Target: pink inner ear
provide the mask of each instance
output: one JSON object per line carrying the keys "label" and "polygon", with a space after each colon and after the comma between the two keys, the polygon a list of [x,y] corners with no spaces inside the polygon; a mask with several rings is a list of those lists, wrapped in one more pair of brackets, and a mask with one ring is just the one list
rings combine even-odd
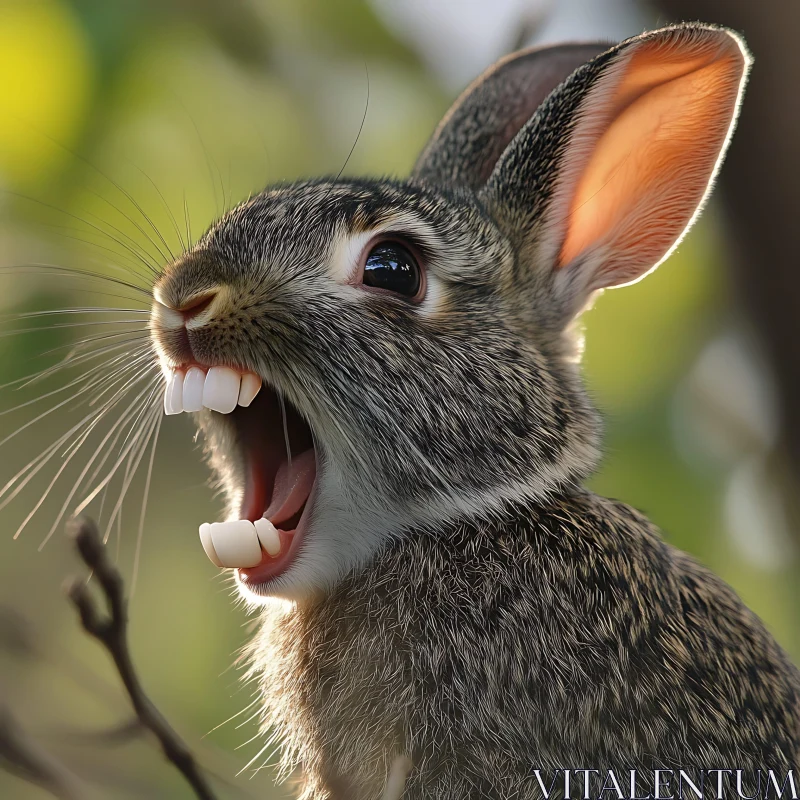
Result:
{"label": "pink inner ear", "polygon": [[603,248],[603,259],[591,281],[592,288],[622,284],[637,279],[663,259],[685,231],[703,200],[724,149],[735,112],[739,88],[745,65],[744,56],[733,36],[716,31],[701,38],[678,37],[668,42],[657,39],[636,45],[611,96],[601,96],[589,101],[584,120],[600,113],[609,122],[600,130],[576,182],[567,217],[565,235],[558,259],[559,268],[592,249]]}

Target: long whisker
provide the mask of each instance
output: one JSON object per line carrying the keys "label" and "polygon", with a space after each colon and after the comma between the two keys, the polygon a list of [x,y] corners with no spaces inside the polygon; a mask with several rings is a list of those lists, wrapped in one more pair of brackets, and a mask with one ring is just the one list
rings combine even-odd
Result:
{"label": "long whisker", "polygon": [[134,430],[138,430],[138,423],[142,416],[144,416],[145,412],[149,410],[149,403],[152,398],[148,398],[148,402],[143,404],[136,419],[134,421],[126,437],[123,441],[123,447]]}
{"label": "long whisker", "polygon": [[159,196],[165,209],[168,213],[173,227],[182,249],[187,250],[190,240],[184,241],[176,219],[172,210],[158,186],[148,174],[136,164],[132,164],[150,183]]}
{"label": "long whisker", "polygon": [[257,713],[261,713],[260,702],[260,697],[256,696],[248,705],[236,712],[228,718],[203,734],[200,738],[203,739],[222,727],[248,711],[253,705],[260,704]]}
{"label": "long whisker", "polygon": [[62,360],[57,363],[36,372],[31,372],[19,378],[0,384],[0,390],[7,389],[11,386],[16,386],[20,384],[19,389],[23,389],[27,386],[39,379],[47,377],[44,373],[61,369],[65,369],[87,361],[93,357],[103,355],[103,351],[112,348],[118,348],[126,346],[128,342],[120,342],[114,345],[109,345],[105,347],[78,354],[65,356]]}
{"label": "long whisker", "polygon": [[92,419],[102,417],[102,410],[94,410],[88,414],[26,465],[9,480],[0,492],[0,497],[15,484],[18,479],[31,469],[30,473],[10,496],[0,505],[0,509],[4,508],[48,462],[52,456],[72,434],[88,423],[92,426]]}
{"label": "long whisker", "polygon": [[[133,446],[134,446],[138,438],[134,438],[123,447],[120,455],[110,470],[97,486],[90,492],[73,512],[74,515],[78,516],[97,495],[104,486],[109,483]],[[149,390],[150,394],[146,403],[152,401],[154,395],[159,387],[154,385],[156,381],[160,381],[160,375],[153,378],[137,396],[134,402],[138,402],[145,393]],[[130,404],[126,410],[127,418],[125,419],[130,420],[133,412],[129,412],[133,404]],[[87,466],[84,473],[79,480],[82,480],[94,460],[94,457]],[[65,505],[65,510],[72,498],[72,494],[68,499]],[[110,438],[111,430],[108,435]],[[105,444],[106,439],[101,445]]]}
{"label": "long whisker", "polygon": [[[52,489],[73,458],[81,448],[96,426],[102,419],[107,409],[101,409],[84,433],[82,433],[68,450],[72,449],[64,459],[61,466],[57,471],[38,501],[31,510],[20,525],[12,538],[17,539],[44,502]],[[40,465],[42,466],[47,463],[48,459]]]}
{"label": "long whisker", "polygon": [[[141,325],[142,319],[133,319],[129,320],[103,320],[49,324],[46,330],[52,330],[87,327],[134,324]],[[21,334],[35,332],[42,332],[44,329],[40,326],[16,329],[9,331],[0,331],[0,338]]]}
{"label": "long whisker", "polygon": [[[108,459],[114,451],[120,438],[125,431],[124,425],[118,429],[113,438],[105,453],[96,466],[92,473],[84,483],[88,486],[92,486]],[[141,417],[149,407],[145,401],[129,428],[120,450],[123,449],[132,432],[138,429],[138,424]],[[137,381],[129,381],[124,388],[123,386],[123,391]]]}
{"label": "long whisker", "polygon": [[[151,365],[146,362],[142,366],[142,360],[146,358],[147,353],[133,362],[117,370],[106,380],[101,381],[108,384],[99,394],[92,398],[88,405],[92,407],[98,406],[98,401],[116,386],[116,390],[111,398],[105,401],[99,408],[106,410],[110,409],[109,402],[113,401],[112,406],[119,399],[142,378],[151,370]],[[68,448],[63,455],[67,455],[70,448]],[[124,380],[123,386],[118,385]]]}
{"label": "long whisker", "polygon": [[[0,416],[6,415],[39,402],[87,381],[93,375],[102,370],[104,370],[115,362],[126,357],[127,353],[92,367],[80,376],[65,384],[57,388],[11,408],[0,411]],[[92,386],[86,386],[87,391]]]}
{"label": "long whisker", "polygon": [[9,441],[25,430],[64,406],[73,401],[74,397],[69,397],[55,405],[49,409],[21,426],[15,431],[8,435],[0,441],[0,448]]}
{"label": "long whisker", "polygon": [[162,422],[164,416],[158,413],[157,420],[157,424],[153,438],[152,445],[145,482],[145,487],[142,500],[142,505],[137,536],[134,558],[131,586],[131,596],[133,595],[137,582],[146,511],[148,502],[153,470],[154,460]]}
{"label": "long whisker", "polygon": [[[28,470],[32,470],[10,495],[0,505],[0,509],[4,508],[46,464],[69,436],[88,422],[91,429],[95,425],[94,418],[101,419],[106,412],[110,410],[123,395],[130,384],[126,384],[103,406],[91,412],[72,428],[16,474],[0,491],[1,498]],[[46,417],[47,412],[38,418]]]}
{"label": "long whisker", "polygon": [[288,427],[287,418],[284,400],[282,393],[278,393],[278,395],[281,411],[283,431],[287,456],[288,466],[291,471],[292,457],[288,431]]}
{"label": "long whisker", "polygon": [[[33,373],[0,385],[0,390],[17,385],[20,390],[25,388],[35,383],[44,381],[50,376],[60,371],[70,369],[93,359],[130,346],[133,341],[145,339],[144,335],[121,341],[113,342],[91,350],[81,349],[80,353],[76,351],[70,352],[55,364]],[[137,346],[132,352],[137,353],[149,348],[149,342]],[[58,348],[54,348],[47,352],[52,352],[69,347],[73,347],[72,343]],[[46,355],[45,352],[38,355]]]}
{"label": "long whisker", "polygon": [[217,215],[220,215],[220,207],[216,181],[212,169],[212,164],[216,169],[222,189],[224,195],[224,188],[220,171],[218,166],[211,156],[206,146],[198,126],[194,118],[188,110],[180,97],[176,96],[177,102],[179,103],[188,117],[193,127],[204,154],[213,193]]}
{"label": "long whisker", "polygon": [[190,219],[185,191],[184,190],[183,198],[184,218],[186,229],[187,245],[187,250],[192,241]]}
{"label": "long whisker", "polygon": [[[112,255],[126,265],[128,271],[140,274],[140,269],[142,265],[140,259],[135,260],[129,255],[118,250],[99,243],[92,239],[87,238],[91,231],[84,231],[83,229],[71,226],[42,223],[44,227],[46,227],[54,231],[56,236],[74,241],[80,242],[103,251]],[[108,264],[117,269],[123,269],[118,265]],[[86,236],[77,235],[85,232]],[[64,231],[70,231],[66,234]]]}
{"label": "long whisker", "polygon": [[[115,391],[114,396],[123,394],[142,376],[149,372],[152,373],[154,365],[151,359],[151,354],[145,351],[135,358],[130,360],[128,364],[114,372],[109,377],[100,380],[106,384],[100,392],[89,400],[88,405],[93,407],[121,381],[125,382]],[[130,376],[130,371],[134,369],[134,374]]]}
{"label": "long whisker", "polygon": [[[76,159],[83,163],[103,178],[121,193],[132,205],[139,213],[165,245],[169,249],[160,232],[132,195],[117,182],[87,158],[67,147],[41,131],[37,132],[49,141],[55,146],[66,152]],[[131,223],[135,222],[123,214]],[[149,236],[147,237],[152,242]]]}
{"label": "long whisker", "polygon": [[364,128],[368,111],[370,99],[370,84],[368,67],[365,62],[366,88],[366,92],[365,107],[357,135],[345,161],[334,180],[334,184],[339,179],[346,168],[354,152]]}
{"label": "long whisker", "polygon": [[147,445],[156,426],[163,416],[158,408],[151,408],[149,417],[146,421],[144,427],[137,428],[136,435],[132,441],[133,446],[129,455],[125,474],[119,497],[111,515],[102,540],[107,543],[111,528],[122,508],[130,484],[138,469],[139,464],[147,448]]}
{"label": "long whisker", "polygon": [[132,290],[147,297],[148,301],[152,301],[152,292],[148,289],[113,276],[87,270],[82,270],[56,265],[40,263],[31,263],[27,264],[0,266],[0,273],[21,273],[56,274],[66,277],[81,279],[91,278],[116,284]]}
{"label": "long whisker", "polygon": [[[92,194],[115,210],[136,228],[153,246],[164,261],[168,261],[174,259],[174,255],[158,229],[144,212],[139,209],[142,214],[166,248],[166,254],[161,248],[157,242],[132,218],[126,214],[117,206],[102,195],[91,190]],[[121,233],[116,227],[105,221],[105,224]],[[92,215],[97,219],[96,215]]]}
{"label": "long whisker", "polygon": [[[68,359],[72,355],[80,355],[87,351],[89,345],[112,339],[116,340],[123,345],[150,339],[149,328],[129,329],[111,333],[99,334],[87,337],[42,351],[38,356],[45,356],[69,348]],[[95,349],[89,352],[97,352]],[[56,367],[63,362],[59,362]]]}
{"label": "long whisker", "polygon": [[[39,547],[40,550],[52,536],[60,524],[80,484],[104,446],[113,433],[120,425],[124,425],[132,416],[131,410],[148,390],[152,390],[154,383],[162,378],[156,376],[139,392],[123,414],[112,427],[101,442],[92,457],[86,465],[61,508],[54,524]],[[103,480],[79,505],[73,513],[76,517],[85,508],[110,481],[136,441],[132,440],[126,447],[111,470]]]}
{"label": "long whisker", "polygon": [[101,307],[70,307],[72,308],[49,309],[31,312],[23,312],[0,316],[0,323],[6,320],[13,320],[51,316],[73,314],[114,314],[119,313],[142,314],[148,314],[151,312],[147,309],[136,309]]}
{"label": "long whisker", "polygon": [[[132,255],[136,261],[144,265],[150,272],[157,274],[159,267],[158,262],[132,238],[121,232],[123,236],[131,241],[132,245],[128,245],[125,241],[114,236],[106,230],[92,222],[64,209],[30,196],[8,190],[2,190],[7,194],[20,198],[57,212],[78,221],[110,239]],[[116,230],[113,225],[106,223],[112,230]]]}

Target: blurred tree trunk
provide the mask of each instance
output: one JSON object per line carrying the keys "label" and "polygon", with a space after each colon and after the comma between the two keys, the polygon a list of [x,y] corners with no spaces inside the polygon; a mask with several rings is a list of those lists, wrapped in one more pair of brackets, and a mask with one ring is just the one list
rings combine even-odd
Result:
{"label": "blurred tree trunk", "polygon": [[741,304],[754,323],[775,374],[782,417],[783,444],[792,463],[796,486],[800,484],[800,101],[797,94],[800,83],[800,2],[788,0],[658,0],[657,5],[673,20],[699,20],[727,25],[745,36],[755,60],[740,119],[720,180],[721,193],[731,224],[728,233],[734,283]]}

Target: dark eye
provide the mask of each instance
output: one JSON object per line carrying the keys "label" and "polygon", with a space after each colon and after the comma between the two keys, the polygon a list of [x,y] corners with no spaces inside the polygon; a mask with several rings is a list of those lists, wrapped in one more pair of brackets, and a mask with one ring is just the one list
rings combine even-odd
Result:
{"label": "dark eye", "polygon": [[415,298],[419,294],[422,283],[422,272],[417,260],[407,247],[397,242],[381,242],[374,247],[367,256],[364,268],[363,281],[364,285],[389,291],[408,298]]}

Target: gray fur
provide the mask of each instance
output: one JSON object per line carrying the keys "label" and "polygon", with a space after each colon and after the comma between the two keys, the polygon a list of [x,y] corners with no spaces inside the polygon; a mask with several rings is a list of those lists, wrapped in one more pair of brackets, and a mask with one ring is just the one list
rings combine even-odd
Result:
{"label": "gray fur", "polygon": [[311,797],[326,797],[323,787],[337,787],[334,798],[377,798],[393,752],[408,752],[415,766],[404,796],[409,800],[540,798],[533,770],[540,769],[548,785],[554,769],[642,770],[642,789],[655,768],[703,768],[773,769],[779,774],[797,766],[800,753],[798,674],[760,622],[722,581],[665,542],[645,518],[624,505],[574,488],[552,502],[531,506],[510,504],[491,519],[467,520],[412,533],[404,542],[387,548],[369,569],[348,578],[323,602],[303,604],[294,610],[272,609],[252,653],[266,696],[266,721],[284,734],[290,762],[304,766]]}
{"label": "gray fur", "polygon": [[[302,550],[284,575],[245,599],[263,603],[264,628],[250,650],[252,672],[264,691],[264,722],[283,742],[284,768],[302,768],[306,800],[378,799],[390,766],[399,754],[412,759],[407,799],[539,798],[532,770],[553,768],[796,767],[800,753],[800,676],[758,620],[722,581],[664,542],[647,520],[625,506],[593,495],[580,486],[599,459],[599,423],[580,381],[566,315],[548,267],[534,260],[545,214],[582,99],[625,46],[623,42],[576,70],[529,119],[512,104],[513,130],[498,117],[509,94],[491,79],[476,84],[480,102],[464,97],[434,136],[410,181],[315,181],[270,189],[227,214],[190,252],[166,269],[155,290],[161,303],[175,308],[211,287],[224,287],[209,323],[191,331],[192,352],[204,363],[234,365],[255,371],[290,400],[313,429],[320,462],[313,517]],[[384,227],[413,238],[424,254],[431,286],[421,306],[365,292],[331,272],[339,242]],[[211,412],[200,416],[210,458],[235,513],[243,481],[241,448],[231,419]],[[152,332],[162,358],[180,362],[185,340],[159,325],[155,315]],[[544,94],[569,71],[560,48],[546,81],[513,79]],[[682,26],[647,35],[662,37],[728,35],[706,26]],[[547,62],[541,51],[506,64],[536,66]],[[478,134],[486,124],[504,143],[483,142]]]}
{"label": "gray fur", "polygon": [[496,163],[510,142],[553,90],[576,69],[608,49],[608,43],[587,43],[534,48],[518,52],[504,58],[470,85],[450,110],[419,157],[413,171],[416,179],[439,185],[462,186],[477,190],[486,183]]}

